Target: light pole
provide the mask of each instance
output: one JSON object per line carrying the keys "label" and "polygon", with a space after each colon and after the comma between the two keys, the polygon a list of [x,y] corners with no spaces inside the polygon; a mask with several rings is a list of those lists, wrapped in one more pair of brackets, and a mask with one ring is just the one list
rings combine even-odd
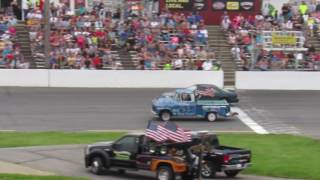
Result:
{"label": "light pole", "polygon": [[45,1],[44,4],[44,53],[45,57],[46,67],[48,70],[50,67],[49,59],[50,53],[50,44],[49,40],[50,36],[50,0],[43,0]]}

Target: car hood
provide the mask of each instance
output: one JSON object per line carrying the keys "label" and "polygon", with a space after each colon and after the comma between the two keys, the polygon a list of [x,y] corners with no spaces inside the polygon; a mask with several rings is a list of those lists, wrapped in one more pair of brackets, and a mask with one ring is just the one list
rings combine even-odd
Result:
{"label": "car hood", "polygon": [[175,92],[167,92],[163,93],[158,97],[154,99],[152,100],[154,101],[152,101],[154,105],[160,105],[172,102],[174,101]]}
{"label": "car hood", "polygon": [[97,142],[89,145],[87,146],[94,147],[107,146],[111,146],[113,142],[114,141],[104,141],[102,142]]}
{"label": "car hood", "polygon": [[167,92],[161,93],[163,94],[159,97],[172,97],[176,94],[175,93],[174,91],[169,91],[171,92]]}

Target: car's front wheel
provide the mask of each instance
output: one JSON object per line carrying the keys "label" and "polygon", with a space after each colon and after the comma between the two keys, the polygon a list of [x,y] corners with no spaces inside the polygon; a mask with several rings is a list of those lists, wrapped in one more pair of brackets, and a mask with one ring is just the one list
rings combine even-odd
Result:
{"label": "car's front wheel", "polygon": [[93,158],[91,163],[90,170],[93,174],[99,175],[103,173],[105,170],[103,163],[103,161],[101,157],[98,156]]}
{"label": "car's front wheel", "polygon": [[207,112],[206,119],[207,120],[210,122],[212,122],[216,120],[217,118],[217,113],[213,112],[209,112],[208,114]]}
{"label": "car's front wheel", "polygon": [[170,168],[172,167],[166,166],[160,166],[157,170],[157,179],[160,180],[174,180],[175,178],[175,176],[172,169]]}
{"label": "car's front wheel", "polygon": [[170,111],[164,110],[165,111],[161,111],[159,115],[160,119],[163,121],[169,121],[171,119],[171,115]]}

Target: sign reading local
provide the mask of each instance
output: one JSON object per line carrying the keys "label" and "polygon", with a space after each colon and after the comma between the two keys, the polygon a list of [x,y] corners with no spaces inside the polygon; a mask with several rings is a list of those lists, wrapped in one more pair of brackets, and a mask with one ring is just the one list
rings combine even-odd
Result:
{"label": "sign reading local", "polygon": [[206,6],[206,0],[165,0],[165,4],[166,8],[173,10],[204,10]]}
{"label": "sign reading local", "polygon": [[254,0],[212,0],[212,9],[215,11],[250,11],[254,10]]}

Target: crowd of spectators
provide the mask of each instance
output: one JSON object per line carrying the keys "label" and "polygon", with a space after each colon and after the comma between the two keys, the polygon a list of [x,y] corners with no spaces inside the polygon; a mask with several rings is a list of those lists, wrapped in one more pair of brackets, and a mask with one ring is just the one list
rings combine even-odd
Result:
{"label": "crowd of spectators", "polygon": [[[144,13],[134,13],[130,10],[125,13],[123,19],[120,19],[120,11],[113,12],[106,9],[102,3],[96,3],[91,12],[81,7],[74,15],[65,4],[55,5],[51,3],[51,30],[50,41],[51,45],[50,64],[51,68],[99,69],[105,65],[109,65],[114,69],[121,69],[121,61],[115,60],[111,50],[118,49],[119,53],[132,51],[136,52],[135,58],[138,62],[136,68],[149,70],[159,69],[163,69],[167,70],[172,69],[190,69],[219,70],[220,64],[216,61],[214,52],[207,46],[208,31],[205,27],[203,19],[199,14],[191,13],[189,15],[174,13],[168,11],[164,11],[160,14],[155,14],[151,17],[147,17]],[[36,51],[43,49],[43,34],[41,22],[43,19],[40,9],[34,8],[27,13],[27,23],[30,27],[30,38],[32,42],[32,48],[37,56],[41,57],[44,54]]]}
{"label": "crowd of spectators", "polygon": [[20,52],[20,46],[18,42],[16,40],[16,30],[15,26],[17,22],[17,20],[12,11],[13,10],[8,9],[7,11],[2,11],[0,14],[0,67],[5,68],[12,68],[16,69],[21,68],[28,68],[29,66],[29,62],[24,61],[24,57],[23,56]]}
{"label": "crowd of spectators", "polygon": [[154,69],[162,69],[169,70],[173,69],[178,70],[186,69],[193,70],[217,70],[221,67],[216,59],[214,51],[207,47],[208,32],[204,24],[203,18],[198,13],[191,13],[187,15],[182,13],[171,13],[168,11],[162,11],[161,14],[153,14],[153,16],[149,18],[142,15],[130,15],[123,24],[119,24],[119,28],[120,46],[123,46],[125,49],[138,52],[137,57],[139,61],[138,69],[145,69],[149,70]]}
{"label": "crowd of spectators", "polygon": [[[49,40],[50,41],[51,49],[49,62],[50,68],[57,69],[63,68],[78,69],[101,69],[106,65],[111,67],[114,69],[121,69],[119,62],[114,60],[112,53],[112,47],[116,41],[115,34],[116,21],[113,19],[117,16],[117,13],[112,13],[105,8],[102,3],[96,4],[91,12],[87,12],[84,7],[80,7],[77,12],[73,13],[65,4],[54,5],[52,2],[51,7],[51,16],[50,20],[51,26],[51,32]],[[43,26],[40,21],[43,21],[43,16],[41,12],[38,8],[34,8],[27,13],[27,23],[30,27],[30,39],[32,43],[32,48],[35,52],[33,53],[39,58],[43,57],[44,41]]]}
{"label": "crowd of spectators", "polygon": [[[265,70],[272,70],[291,69],[296,70],[300,69],[305,70],[318,70],[319,60],[320,55],[316,53],[315,48],[309,43],[308,39],[313,36],[318,32],[318,25],[320,21],[320,4],[308,4],[302,1],[300,4],[296,3],[292,4],[284,4],[281,12],[278,12],[272,5],[268,4],[262,9],[262,13],[252,16],[244,17],[240,14],[231,19],[226,12],[223,17],[222,15],[221,25],[228,35],[228,43],[232,45],[233,47],[231,51],[235,60],[240,61],[243,70],[250,70],[254,69]],[[297,39],[304,49],[299,51],[291,50],[266,51],[263,47],[263,41],[265,37],[263,36],[262,31],[301,31],[305,34]],[[250,56],[253,54],[254,57]]]}

